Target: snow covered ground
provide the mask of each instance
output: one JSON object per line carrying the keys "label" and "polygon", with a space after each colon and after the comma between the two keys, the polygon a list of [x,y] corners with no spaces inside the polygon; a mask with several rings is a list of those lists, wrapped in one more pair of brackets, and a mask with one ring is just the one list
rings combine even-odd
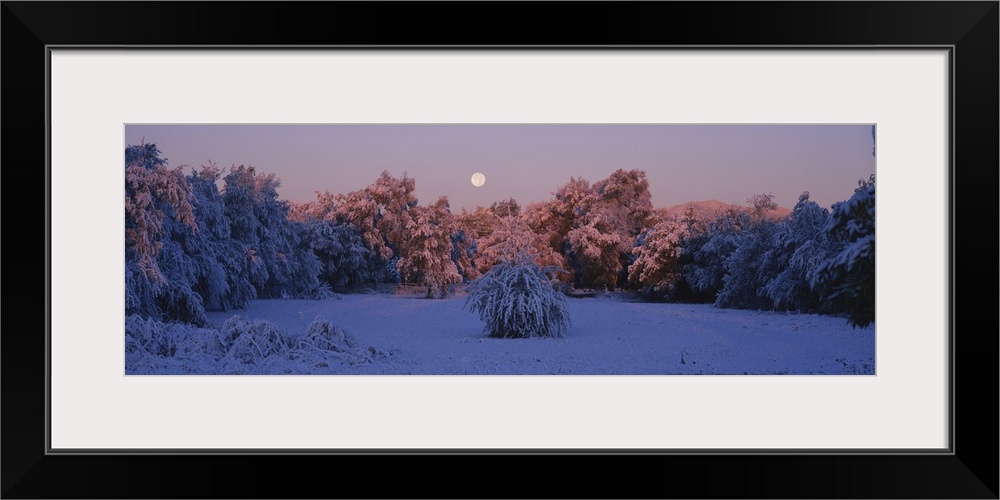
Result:
{"label": "snow covered ground", "polygon": [[[209,313],[211,325],[218,328],[235,313],[249,320],[266,319],[294,337],[302,334],[318,315],[350,333],[359,348],[371,353],[370,360],[352,365],[334,358],[325,361],[275,358],[262,373],[369,374],[568,374],[587,375],[632,374],[875,374],[875,328],[852,329],[844,318],[813,315],[721,309],[706,305],[635,302],[612,296],[567,300],[573,324],[565,338],[497,339],[486,337],[479,317],[464,309],[464,295],[440,300],[381,294],[358,294],[323,300],[261,300],[252,302],[247,310]],[[172,362],[170,372],[185,372]]]}

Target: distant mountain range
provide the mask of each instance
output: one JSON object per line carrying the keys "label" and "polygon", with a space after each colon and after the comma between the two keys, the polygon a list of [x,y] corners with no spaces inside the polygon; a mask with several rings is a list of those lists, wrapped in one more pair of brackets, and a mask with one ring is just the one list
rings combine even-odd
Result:
{"label": "distant mountain range", "polygon": [[[707,219],[712,219],[732,206],[742,210],[749,210],[749,206],[725,203],[715,199],[710,200],[690,202],[657,209],[662,216],[682,216],[689,206],[693,207],[696,217]],[[777,220],[782,219],[791,213],[790,209],[783,207],[779,207],[769,213],[769,216]]]}

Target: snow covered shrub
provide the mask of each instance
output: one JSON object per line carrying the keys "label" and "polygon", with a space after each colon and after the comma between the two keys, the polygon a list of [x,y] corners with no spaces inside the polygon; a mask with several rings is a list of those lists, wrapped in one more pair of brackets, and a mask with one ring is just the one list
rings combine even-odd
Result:
{"label": "snow covered shrub", "polygon": [[346,332],[328,321],[322,316],[317,316],[307,329],[302,339],[298,343],[308,343],[316,347],[326,350],[332,350],[341,352],[350,347],[353,343]]}
{"label": "snow covered shrub", "polygon": [[219,353],[214,348],[214,339],[216,332],[210,329],[200,328],[177,322],[165,323],[152,318],[144,318],[138,315],[128,315],[125,319],[125,372],[131,374],[192,373],[214,373],[215,356]]}
{"label": "snow covered shrub", "polygon": [[237,315],[225,321],[218,335],[219,342],[226,353],[222,360],[226,362],[235,362],[246,365],[257,365],[271,356],[283,354],[289,349],[291,341],[287,334],[273,323],[265,320],[249,321]]}
{"label": "snow covered shrub", "polygon": [[337,297],[337,296],[326,282],[320,282],[316,283],[311,283],[307,286],[301,288],[296,298],[302,298],[316,300],[322,300]]}
{"label": "snow covered shrub", "polygon": [[502,262],[492,267],[486,274],[470,283],[468,287],[469,295],[465,304],[486,323],[484,330],[489,336],[502,338],[563,337],[571,323],[564,295],[555,290],[551,279],[545,274],[551,270],[538,267],[530,257],[523,256],[515,260]]}
{"label": "snow covered shrub", "polygon": [[172,355],[175,350],[174,342],[168,332],[165,324],[153,319],[145,319],[138,315],[128,315],[125,319],[125,365],[126,373],[135,374],[150,374],[159,372],[164,364],[163,357]]}
{"label": "snow covered shrub", "polygon": [[298,339],[295,346],[289,353],[291,359],[303,361],[314,367],[328,366],[327,361],[333,360],[350,365],[373,362],[374,349],[365,349],[359,346],[350,334],[329,322],[322,316],[317,316],[307,329],[304,335]]}

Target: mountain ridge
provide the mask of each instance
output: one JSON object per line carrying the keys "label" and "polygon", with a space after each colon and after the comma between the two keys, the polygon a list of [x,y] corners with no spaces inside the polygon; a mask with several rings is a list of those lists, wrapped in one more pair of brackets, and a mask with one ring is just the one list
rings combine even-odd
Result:
{"label": "mountain ridge", "polygon": [[[711,200],[693,201],[656,209],[662,216],[679,216],[683,215],[689,206],[693,207],[695,215],[700,218],[711,219],[731,207],[735,207],[739,210],[748,210],[749,206],[727,203],[723,202],[717,199],[709,199]],[[768,216],[777,220],[783,219],[791,213],[791,209],[780,206],[769,212]]]}

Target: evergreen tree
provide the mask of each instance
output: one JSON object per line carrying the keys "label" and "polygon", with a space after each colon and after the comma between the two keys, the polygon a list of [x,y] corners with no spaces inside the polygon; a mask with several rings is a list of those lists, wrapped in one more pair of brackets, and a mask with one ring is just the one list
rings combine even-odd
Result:
{"label": "evergreen tree", "polygon": [[774,308],[804,311],[817,311],[821,302],[819,296],[813,289],[810,282],[816,268],[829,250],[829,244],[824,229],[829,219],[829,211],[809,199],[809,192],[804,192],[800,197],[791,214],[781,222],[774,239],[774,246],[764,254],[761,273],[766,282],[763,293],[774,302]]}
{"label": "evergreen tree", "polygon": [[125,148],[125,315],[135,314],[158,319],[175,319],[172,314],[198,322],[202,321],[204,312],[200,298],[190,290],[192,276],[190,265],[172,237],[179,231],[197,232],[191,186],[186,182],[180,167],[173,169],[167,168],[167,159],[160,157],[160,152],[154,144],[144,144]]}
{"label": "evergreen tree", "polygon": [[873,173],[868,180],[859,180],[859,185],[852,197],[848,200],[834,204],[831,216],[824,230],[833,247],[833,251],[820,263],[813,276],[812,285],[832,310],[846,312],[851,325],[855,327],[866,327],[875,320],[875,177]]}

